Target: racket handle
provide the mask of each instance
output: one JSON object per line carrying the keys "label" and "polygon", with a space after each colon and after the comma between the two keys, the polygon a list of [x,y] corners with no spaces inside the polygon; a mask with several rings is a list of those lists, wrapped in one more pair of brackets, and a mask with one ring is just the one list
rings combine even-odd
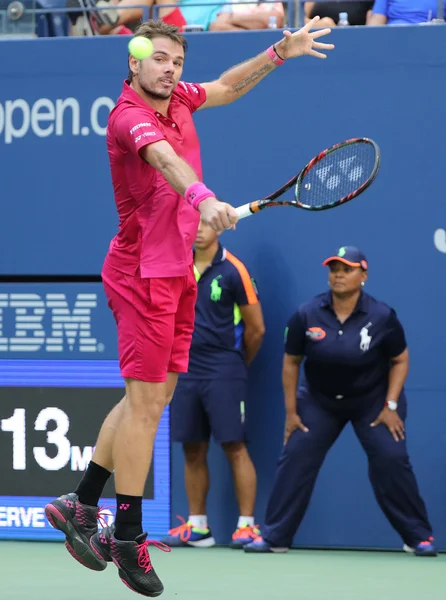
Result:
{"label": "racket handle", "polygon": [[250,203],[248,203],[238,207],[235,209],[238,215],[238,218],[241,219],[252,215],[253,214],[250,208]]}

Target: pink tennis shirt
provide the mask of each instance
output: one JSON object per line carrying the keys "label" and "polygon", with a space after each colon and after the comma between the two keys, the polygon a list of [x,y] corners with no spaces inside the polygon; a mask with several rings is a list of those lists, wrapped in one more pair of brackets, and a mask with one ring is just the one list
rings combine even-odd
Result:
{"label": "pink tennis shirt", "polygon": [[200,216],[198,211],[190,206],[185,199],[172,188],[163,176],[140,156],[141,150],[149,144],[166,139],[177,154],[188,163],[202,181],[202,171],[199,140],[191,114],[207,100],[205,90],[199,85],[180,82],[172,94],[167,118],[148,105],[125,81],[122,93],[110,114],[107,131],[107,144],[116,205],[119,217],[119,232],[111,242],[107,257],[108,264],[117,270],[133,276],[139,268],[143,278],[177,277],[186,275],[193,261],[192,248],[197,232]]}

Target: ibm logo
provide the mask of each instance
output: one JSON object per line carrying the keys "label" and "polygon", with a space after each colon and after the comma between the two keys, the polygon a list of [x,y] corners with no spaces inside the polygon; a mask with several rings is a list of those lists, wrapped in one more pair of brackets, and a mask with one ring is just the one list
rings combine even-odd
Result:
{"label": "ibm logo", "polygon": [[[35,294],[1,294],[0,296],[0,352],[36,352],[42,350],[49,352],[63,352],[65,339],[70,351],[77,350],[81,352],[100,352],[104,349],[102,344],[98,344],[96,339],[91,336],[91,309],[97,308],[97,294],[78,294],[74,303],[74,307],[70,310],[65,294],[47,294],[43,296]],[[9,338],[5,337],[5,322],[16,327],[14,337]],[[44,316],[50,316],[49,321],[44,320]]]}

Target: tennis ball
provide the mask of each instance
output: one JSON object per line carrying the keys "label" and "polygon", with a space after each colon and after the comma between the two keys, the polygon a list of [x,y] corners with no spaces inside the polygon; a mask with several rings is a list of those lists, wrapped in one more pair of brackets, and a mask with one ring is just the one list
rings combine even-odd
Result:
{"label": "tennis ball", "polygon": [[145,37],[141,36],[137,36],[132,38],[128,46],[129,53],[138,60],[142,60],[148,58],[153,52],[153,44],[151,40]]}

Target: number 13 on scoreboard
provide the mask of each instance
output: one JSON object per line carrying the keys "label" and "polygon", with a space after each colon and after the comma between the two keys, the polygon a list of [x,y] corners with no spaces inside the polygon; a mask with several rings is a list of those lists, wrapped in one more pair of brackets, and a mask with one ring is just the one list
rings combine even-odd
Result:
{"label": "number 13 on scoreboard", "polygon": [[[37,446],[32,449],[35,461],[41,468],[47,471],[57,471],[64,468],[71,460],[74,449],[79,453],[80,449],[76,447],[72,448],[67,436],[70,426],[69,416],[61,409],[54,407],[47,407],[40,411],[34,423],[34,431],[46,432],[46,443],[55,447],[57,451],[55,456],[49,456],[45,447]],[[24,471],[27,467],[27,460],[26,443],[27,439],[26,422],[26,410],[22,408],[16,408],[11,417],[0,421],[0,431],[12,433],[13,454],[13,471]],[[56,426],[53,430],[48,430],[49,422],[54,422]],[[90,460],[93,448],[89,448]],[[85,458],[86,447],[83,453]]]}

